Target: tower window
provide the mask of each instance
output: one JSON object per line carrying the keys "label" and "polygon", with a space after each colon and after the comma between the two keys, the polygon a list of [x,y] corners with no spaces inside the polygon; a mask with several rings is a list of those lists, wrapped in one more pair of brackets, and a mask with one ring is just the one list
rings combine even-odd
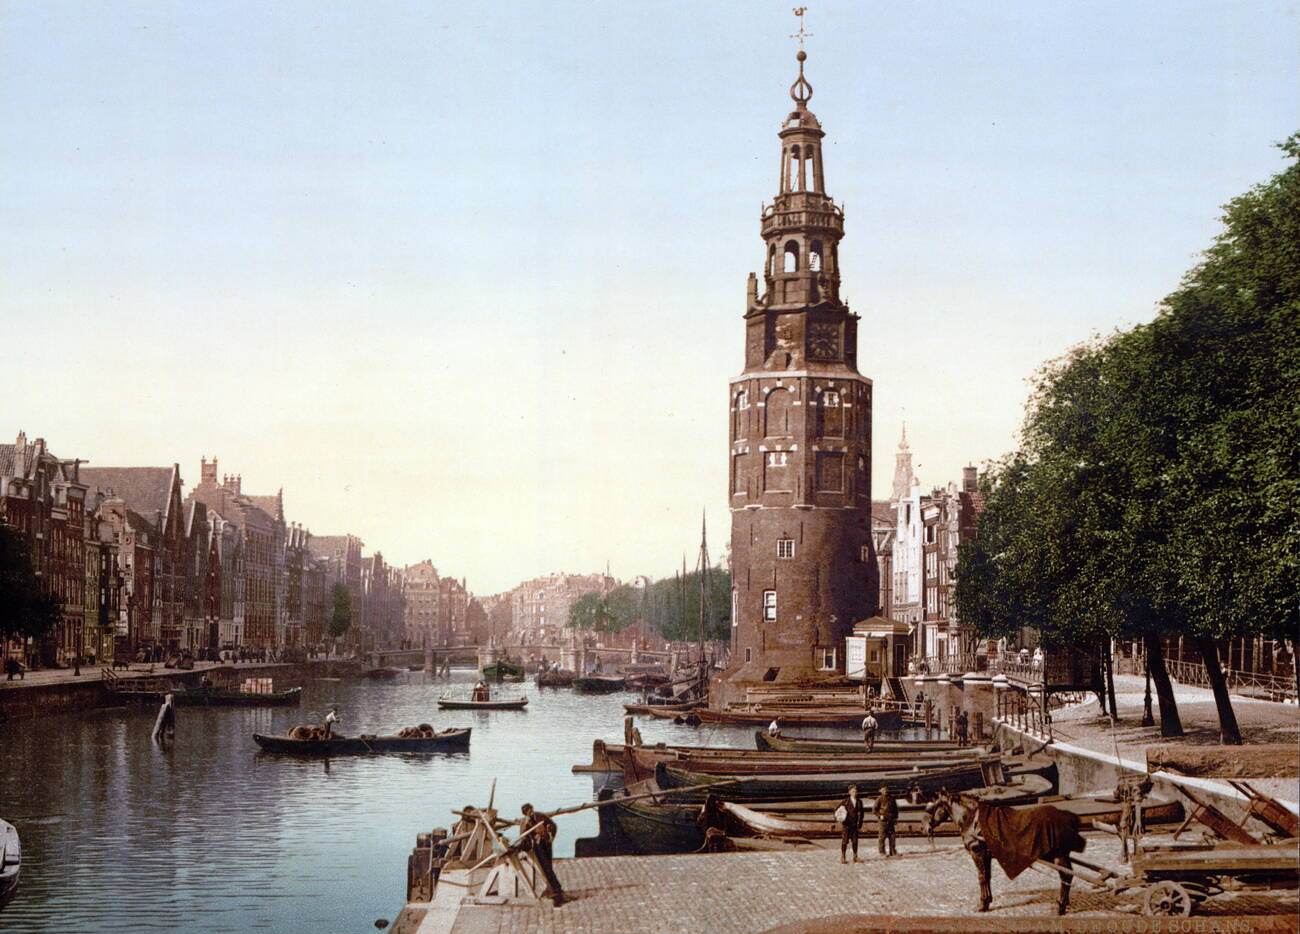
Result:
{"label": "tower window", "polygon": [[775,621],[777,618],[777,595],[775,590],[767,590],[763,592],[763,617],[765,621]]}
{"label": "tower window", "polygon": [[799,246],[797,242],[792,240],[787,242],[784,248],[784,264],[783,268],[785,273],[797,272],[799,268]]}
{"label": "tower window", "polygon": [[809,270],[815,272],[821,271],[822,267],[822,245],[820,241],[813,241],[810,249],[809,260]]}
{"label": "tower window", "polygon": [[870,546],[865,544],[861,546],[860,553],[860,561],[863,563],[869,563],[871,559]]}
{"label": "tower window", "polygon": [[793,539],[787,538],[777,539],[777,557],[780,559],[793,559],[795,551],[795,544]]}

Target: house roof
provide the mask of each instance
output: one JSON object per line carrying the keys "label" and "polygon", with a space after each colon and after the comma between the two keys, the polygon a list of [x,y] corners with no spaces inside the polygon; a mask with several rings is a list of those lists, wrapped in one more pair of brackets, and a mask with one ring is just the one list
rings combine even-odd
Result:
{"label": "house roof", "polygon": [[80,481],[88,487],[111,493],[123,500],[130,509],[147,516],[156,513],[167,514],[175,467],[86,468],[80,469]]}

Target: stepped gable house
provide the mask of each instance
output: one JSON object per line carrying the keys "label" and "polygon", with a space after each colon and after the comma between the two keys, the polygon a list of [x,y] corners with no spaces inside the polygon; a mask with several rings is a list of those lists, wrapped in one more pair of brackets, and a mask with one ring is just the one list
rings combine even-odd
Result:
{"label": "stepped gable house", "polygon": [[730,504],[732,517],[733,607],[732,667],[721,675],[717,695],[723,702],[741,696],[747,683],[813,681],[844,674],[843,642],[855,623],[873,616],[878,606],[878,573],[872,534],[871,469],[872,383],[857,370],[858,318],[841,299],[838,245],[843,235],[844,211],[826,194],[821,124],[807,106],[814,90],[804,75],[805,52],[798,52],[799,75],[790,92],[795,105],[780,128],[780,187],[773,203],[761,211],[761,235],[766,249],[761,295],[757,276],[750,274],[747,291],[743,373],[730,382]]}

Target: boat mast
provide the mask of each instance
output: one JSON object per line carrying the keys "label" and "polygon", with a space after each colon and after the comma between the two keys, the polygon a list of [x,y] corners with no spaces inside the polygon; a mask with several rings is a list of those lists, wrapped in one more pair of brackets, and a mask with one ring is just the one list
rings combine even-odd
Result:
{"label": "boat mast", "polygon": [[699,627],[698,642],[701,688],[702,695],[705,669],[705,654],[704,650],[705,636],[705,626],[707,595],[707,578],[709,566],[709,560],[707,546],[707,528],[705,515],[702,510],[702,534],[699,559],[700,587]]}

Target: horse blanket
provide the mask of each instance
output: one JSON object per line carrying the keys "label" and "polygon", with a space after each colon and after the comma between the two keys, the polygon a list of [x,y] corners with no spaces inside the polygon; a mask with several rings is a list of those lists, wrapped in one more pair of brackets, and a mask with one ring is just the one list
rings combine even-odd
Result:
{"label": "horse blanket", "polygon": [[988,847],[990,855],[1001,865],[1008,879],[1014,879],[1037,859],[1084,850],[1085,842],[1079,831],[1079,816],[1048,805],[1024,809],[984,804],[979,804],[978,815],[980,832]]}

